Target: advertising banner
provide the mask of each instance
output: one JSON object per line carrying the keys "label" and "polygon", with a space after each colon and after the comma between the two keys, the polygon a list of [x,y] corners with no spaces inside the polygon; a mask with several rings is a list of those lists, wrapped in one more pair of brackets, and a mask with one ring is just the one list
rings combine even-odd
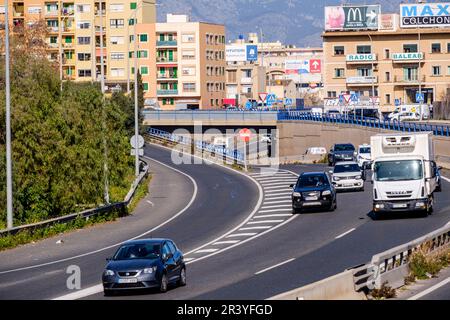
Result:
{"label": "advertising banner", "polygon": [[309,60],[286,60],[285,62],[285,66],[286,74],[306,74],[310,73],[310,65]]}
{"label": "advertising banner", "polygon": [[436,27],[450,27],[450,2],[443,3],[434,3],[412,4],[400,4],[400,17],[401,15],[400,22],[401,28],[414,28],[421,27],[419,28]]}
{"label": "advertising banner", "polygon": [[360,30],[364,29],[377,30],[378,28],[379,17],[381,10],[379,5],[368,5],[366,6],[341,6],[325,7],[325,30],[329,31],[348,30]]}
{"label": "advertising banner", "polygon": [[243,45],[234,44],[232,45],[227,45],[226,47],[225,54],[227,63],[228,62],[238,62],[257,61],[258,57],[258,49],[256,45],[247,45],[243,44]]}

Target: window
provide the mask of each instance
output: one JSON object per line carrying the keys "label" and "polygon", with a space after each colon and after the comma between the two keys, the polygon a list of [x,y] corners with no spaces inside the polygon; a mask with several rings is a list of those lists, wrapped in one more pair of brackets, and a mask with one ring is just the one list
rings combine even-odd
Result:
{"label": "window", "polygon": [[128,21],[128,25],[133,26],[131,25],[137,24],[137,19],[129,19]]}
{"label": "window", "polygon": [[[242,77],[245,78],[251,78],[252,76],[252,70],[242,70]],[[217,76],[217,73],[216,74]]]}
{"label": "window", "polygon": [[123,12],[124,10],[124,5],[122,4],[110,4],[110,11],[113,12]]}
{"label": "window", "polygon": [[77,7],[77,12],[80,13],[90,12],[90,5],[88,4],[81,4],[83,5],[79,5],[75,6]]}
{"label": "window", "polygon": [[195,67],[196,66],[186,66],[182,67],[182,75],[187,76],[194,76],[196,72]]}
{"label": "window", "polygon": [[47,3],[46,8],[47,13],[53,13],[58,11],[58,5],[56,4],[48,4]]}
{"label": "window", "polygon": [[70,44],[73,42],[73,38],[71,37],[65,37],[64,40],[65,43]]}
{"label": "window", "polygon": [[441,66],[433,66],[432,69],[433,76],[440,76],[441,74]]}
{"label": "window", "polygon": [[183,83],[183,91],[186,92],[195,92],[196,90],[196,84],[194,83]]}
{"label": "window", "polygon": [[123,77],[125,74],[125,70],[122,68],[111,68],[111,76],[114,77]]}
{"label": "window", "polygon": [[386,104],[390,104],[391,102],[391,95],[390,94],[386,94]]}
{"label": "window", "polygon": [[385,49],[385,59],[390,59],[390,50],[389,49]]}
{"label": "window", "polygon": [[417,53],[418,51],[418,45],[416,44],[407,44],[403,45],[404,54],[405,53]]}
{"label": "window", "polygon": [[441,44],[439,43],[433,43],[431,47],[431,52],[434,53],[441,53]]}
{"label": "window", "polygon": [[185,60],[191,60],[195,59],[195,50],[191,49],[193,50],[183,50],[182,53],[182,59]]}
{"label": "window", "polygon": [[110,39],[111,44],[117,45],[118,44],[124,44],[124,37],[120,36],[111,36]]}
{"label": "window", "polygon": [[337,96],[337,95],[336,91],[328,91],[327,94],[328,98],[336,98]]}
{"label": "window", "polygon": [[450,75],[450,66],[448,66],[447,75]]}
{"label": "window", "polygon": [[214,99],[211,99],[210,102],[211,106],[214,106]]}
{"label": "window", "polygon": [[125,58],[125,54],[122,52],[114,52],[109,56],[111,56],[111,60],[123,60]]}
{"label": "window", "polygon": [[78,37],[78,44],[81,45],[89,45],[90,43],[90,37]]}
{"label": "window", "polygon": [[139,41],[142,42],[147,42],[148,40],[148,35],[146,34],[140,34],[139,37]]}
{"label": "window", "polygon": [[369,45],[360,45],[358,46],[357,47],[357,54],[370,54],[371,52],[371,46]]}
{"label": "window", "polygon": [[385,75],[385,80],[386,82],[390,82],[391,77],[390,76],[390,72],[386,72]]}
{"label": "window", "polygon": [[56,36],[51,36],[50,39],[50,43],[52,44],[56,44],[58,43],[57,39],[58,41],[58,37]]}
{"label": "window", "polygon": [[130,8],[131,10],[135,10],[137,7],[137,3],[135,2],[131,2],[130,4]]}
{"label": "window", "polygon": [[148,58],[148,50],[141,50],[137,52],[137,57],[140,58]]}
{"label": "window", "polygon": [[343,78],[345,75],[345,70],[342,68],[336,68],[335,71],[335,78]]}
{"label": "window", "polygon": [[78,77],[91,77],[91,69],[79,69],[78,72]]}
{"label": "window", "polygon": [[81,22],[77,22],[77,28],[80,29],[89,29],[90,27],[90,22],[86,21],[79,21]]}
{"label": "window", "polygon": [[81,61],[90,61],[91,59],[91,53],[78,53],[78,60]]}
{"label": "window", "polygon": [[344,46],[335,46],[334,49],[334,55],[337,56],[341,56],[345,54],[345,51]]}
{"label": "window", "polygon": [[182,34],[182,42],[185,43],[194,43],[195,41],[195,34]]}
{"label": "window", "polygon": [[145,82],[143,84],[144,91],[148,91],[149,89],[149,83]]}
{"label": "window", "polygon": [[418,68],[416,67],[405,67],[403,70],[403,75],[404,73],[403,80],[406,81],[417,81],[418,79]]}
{"label": "window", "polygon": [[113,28],[123,28],[124,26],[124,19],[110,19],[110,27]]}
{"label": "window", "polygon": [[372,75],[372,71],[371,68],[365,67],[361,68],[358,68],[357,71],[359,77],[367,77]]}
{"label": "window", "polygon": [[134,41],[134,35],[130,35],[129,37],[129,41],[132,42]]}
{"label": "window", "polygon": [[148,67],[146,66],[142,66],[141,65],[140,70],[141,75],[147,75],[149,71],[148,72]]}

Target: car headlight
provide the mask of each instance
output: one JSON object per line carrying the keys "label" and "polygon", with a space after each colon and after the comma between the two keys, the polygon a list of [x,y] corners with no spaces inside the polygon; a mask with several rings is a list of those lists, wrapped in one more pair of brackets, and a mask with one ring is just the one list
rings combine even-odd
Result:
{"label": "car headlight", "polygon": [[157,267],[155,266],[154,266],[150,268],[145,268],[143,271],[144,274],[151,274],[156,272]]}
{"label": "car headlight", "polygon": [[338,177],[333,177],[333,181],[340,181],[340,178]]}
{"label": "car headlight", "polygon": [[105,270],[104,273],[105,276],[114,276],[115,275],[114,271],[110,270]]}
{"label": "car headlight", "polygon": [[301,197],[301,193],[297,192],[294,192],[292,195],[295,197]]}
{"label": "car headlight", "polygon": [[322,192],[322,195],[325,196],[331,195],[331,191],[330,190],[326,190]]}
{"label": "car headlight", "polygon": [[356,180],[359,180],[363,178],[361,177],[363,176],[359,175],[357,177],[356,175]]}

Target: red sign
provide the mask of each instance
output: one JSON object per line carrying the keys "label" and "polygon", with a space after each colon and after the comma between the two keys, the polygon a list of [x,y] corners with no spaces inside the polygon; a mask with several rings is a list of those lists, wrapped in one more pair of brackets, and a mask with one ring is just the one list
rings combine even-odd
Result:
{"label": "red sign", "polygon": [[265,102],[268,94],[266,93],[259,93],[259,97],[262,102]]}
{"label": "red sign", "polygon": [[349,94],[344,94],[343,96],[345,100],[346,103],[349,103],[351,98],[351,95]]}
{"label": "red sign", "polygon": [[239,132],[240,139],[243,141],[248,143],[250,140],[252,134],[251,130],[247,129],[241,129]]}
{"label": "red sign", "polygon": [[321,73],[321,60],[319,59],[311,59],[310,62],[310,73]]}

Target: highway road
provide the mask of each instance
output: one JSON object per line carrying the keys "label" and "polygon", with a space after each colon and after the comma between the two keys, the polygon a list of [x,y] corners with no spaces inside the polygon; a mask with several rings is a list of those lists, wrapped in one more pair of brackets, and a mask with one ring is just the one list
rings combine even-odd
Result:
{"label": "highway road", "polygon": [[[328,170],[324,165],[283,166],[272,175],[253,173],[251,178],[215,165],[177,165],[178,172],[161,164],[172,166],[169,152],[160,147],[148,146],[145,153],[162,163],[152,161],[151,166],[155,173],[150,196],[141,203],[134,215],[120,221],[63,236],[64,244],[57,246],[55,238],[9,251],[0,253],[0,299],[47,299],[57,298],[112,299],[265,299],[282,292],[323,279],[353,266],[368,262],[372,255],[409,241],[445,225],[450,219],[450,183],[443,181],[444,193],[437,195],[435,213],[427,218],[401,216],[375,221],[370,217],[371,201],[371,185],[367,183],[365,192],[343,193],[338,194],[338,210],[333,212],[292,215],[290,209],[290,185],[300,172]],[[139,235],[171,218],[170,222],[151,233],[153,237],[172,237],[186,254],[188,286],[174,289],[163,295],[156,292],[130,293],[115,297],[104,297],[99,285],[106,257],[111,256],[116,247],[96,252],[100,249]],[[73,294],[65,288],[66,268],[70,265],[80,265],[82,272],[82,291]],[[90,252],[94,253],[66,261],[52,262]],[[34,268],[21,270],[16,269],[34,265]]]}

